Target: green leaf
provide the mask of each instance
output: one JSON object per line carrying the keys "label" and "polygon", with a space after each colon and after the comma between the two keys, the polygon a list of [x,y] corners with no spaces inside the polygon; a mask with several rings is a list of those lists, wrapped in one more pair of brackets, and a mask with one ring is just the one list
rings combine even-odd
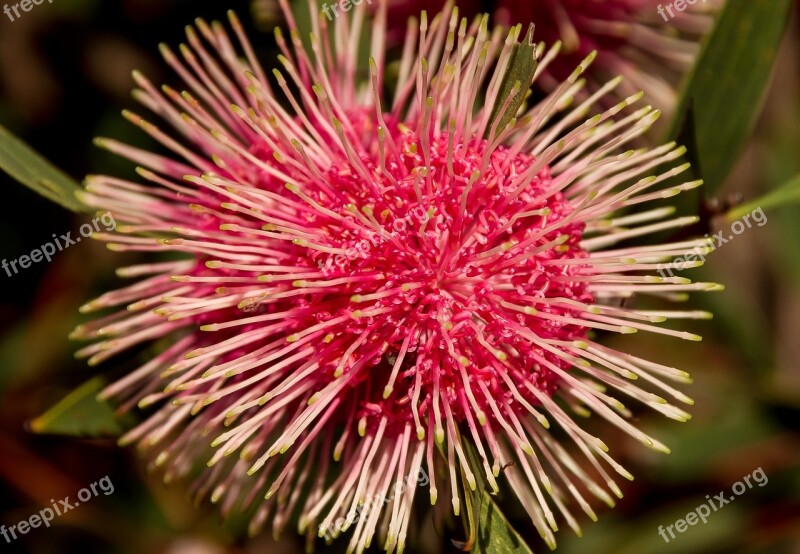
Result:
{"label": "green leaf", "polygon": [[[528,547],[524,540],[508,521],[487,490],[488,484],[485,478],[480,456],[477,449],[468,438],[462,438],[461,442],[467,461],[476,481],[476,490],[472,491],[467,485],[463,469],[461,482],[466,502],[462,503],[462,518],[469,536],[465,542],[452,541],[459,550],[474,552],[478,554],[493,554],[499,552],[513,554],[533,554],[532,550]],[[442,458],[446,462],[445,444],[436,442],[436,446]]]}
{"label": "green leaf", "polygon": [[131,424],[130,417],[118,417],[113,408],[107,403],[97,399],[97,395],[106,385],[105,379],[101,377],[96,377],[83,384],[72,392],[42,415],[36,418],[30,422],[30,429],[34,432],[40,434],[51,434],[88,437],[115,437],[121,435]]}
{"label": "green leaf", "polygon": [[669,137],[677,138],[688,109],[692,105],[697,144],[697,155],[708,192],[716,190],[723,182],[736,160],[750,133],[761,106],[763,97],[789,16],[792,0],[729,0],[718,16],[718,20],[686,82]]}
{"label": "green leaf", "polygon": [[[532,554],[532,550],[527,545],[524,540],[508,521],[488,491],[489,485],[485,477],[479,452],[469,439],[462,439],[462,445],[470,468],[476,480],[476,491],[472,491],[465,485],[464,490],[467,500],[465,518],[468,527],[475,527],[468,541],[473,542],[471,551],[480,554],[493,554],[497,552],[516,554]],[[477,514],[477,522],[474,521]]]}
{"label": "green leaf", "polygon": [[[538,63],[535,57],[535,47],[533,39],[534,27],[531,23],[523,41],[515,45],[512,52],[507,71],[505,75],[490,118],[492,124],[486,131],[488,140],[496,137],[488,137],[492,127],[499,118],[495,133],[499,135],[506,127],[517,113],[526,97],[526,92],[531,86]],[[506,109],[501,113],[506,102],[513,93],[514,95]]]}
{"label": "green leaf", "polygon": [[60,170],[51,164],[39,154],[5,128],[0,125],[0,168],[16,180],[49,199],[74,212],[90,211],[78,201],[74,193],[81,190],[80,185]]}
{"label": "green leaf", "polygon": [[781,186],[760,198],[736,207],[727,213],[726,216],[729,220],[734,221],[759,208],[766,211],[800,202],[800,175],[797,175],[787,183]]}
{"label": "green leaf", "polygon": [[524,540],[511,525],[493,499],[487,491],[483,491],[480,497],[480,508],[477,535],[477,539],[472,552],[479,554],[494,554],[500,552],[507,554],[533,554],[532,550],[527,546]]}

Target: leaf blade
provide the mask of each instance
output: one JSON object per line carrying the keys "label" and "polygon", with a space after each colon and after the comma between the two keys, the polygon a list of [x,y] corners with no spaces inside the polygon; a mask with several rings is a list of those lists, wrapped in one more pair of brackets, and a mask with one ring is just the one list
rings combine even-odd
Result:
{"label": "leaf blade", "polygon": [[759,198],[736,207],[727,213],[726,216],[729,221],[734,221],[741,218],[749,213],[759,209],[766,211],[800,202],[800,175],[797,175],[786,183]]}
{"label": "leaf blade", "polygon": [[[483,474],[484,469],[481,462],[482,458],[473,444],[468,440],[463,440],[462,446],[476,481],[476,491],[471,491],[466,485],[464,488],[467,499],[467,511],[470,527],[475,527],[471,534],[472,551],[479,554],[491,554],[498,552],[517,554],[534,554],[522,537],[510,523],[497,505],[489,491],[489,484]],[[474,514],[477,514],[477,522],[474,522]]]}
{"label": "leaf blade", "polygon": [[95,377],[81,385],[49,409],[43,414],[29,422],[29,429],[35,433],[87,437],[115,437],[121,435],[129,425],[128,418],[119,418],[113,408],[107,403],[97,399],[97,395],[106,385],[105,379],[101,377]]}
{"label": "leaf blade", "polygon": [[88,209],[82,205],[74,194],[82,189],[79,184],[59,169],[54,166],[38,153],[0,124],[0,170],[4,171],[14,179],[43,196],[74,212],[84,212]]}
{"label": "leaf blade", "polygon": [[497,552],[512,554],[533,554],[532,550],[528,547],[524,540],[511,525],[493,499],[487,491],[483,491],[481,495],[477,537],[473,552],[480,554],[493,554]]}
{"label": "leaf blade", "polygon": [[669,137],[675,138],[679,135],[681,124],[692,104],[697,144],[697,154],[707,189],[710,193],[720,186],[736,161],[749,136],[759,112],[779,46],[785,30],[792,4],[791,0],[729,0],[720,13],[713,31],[708,37],[691,73],[687,78]]}
{"label": "leaf blade", "polygon": [[[497,122],[495,133],[499,135],[506,127],[517,113],[526,97],[526,92],[531,86],[538,64],[535,54],[535,46],[533,36],[535,27],[531,24],[523,40],[514,46],[506,73],[501,84],[501,89],[494,104],[490,118],[490,125],[486,132],[488,140],[492,140],[496,137],[489,137],[491,127]],[[507,100],[509,104],[504,113],[500,113]],[[513,98],[508,98],[513,94]]]}

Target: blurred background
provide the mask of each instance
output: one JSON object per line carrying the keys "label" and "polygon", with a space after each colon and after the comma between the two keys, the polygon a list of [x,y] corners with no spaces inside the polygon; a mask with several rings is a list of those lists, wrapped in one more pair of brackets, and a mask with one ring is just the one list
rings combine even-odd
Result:
{"label": "blurred background", "polygon": [[[672,448],[669,456],[644,451],[638,443],[602,432],[602,437],[637,480],[624,484],[625,497],[614,510],[600,510],[597,525],[586,521],[582,540],[565,530],[558,534],[559,552],[800,553],[800,218],[796,206],[768,212],[768,224],[748,229],[709,258],[707,266],[689,276],[727,284],[726,292],[694,297],[691,305],[715,311],[715,320],[696,323],[689,330],[704,335],[702,343],[683,343],[643,333],[616,340],[621,348],[691,372],[696,382],[685,391],[696,400],[691,421],[683,424],[655,417],[637,422]],[[115,287],[114,268],[132,259],[108,251],[99,243],[85,241],[58,254],[52,263],[38,263],[12,277],[0,272],[0,524],[12,525],[107,475],[116,487],[113,495],[100,496],[55,520],[52,527],[35,529],[9,545],[0,537],[0,552],[196,554],[304,551],[302,540],[290,533],[276,541],[270,536],[240,539],[235,524],[220,522],[212,506],[193,507],[183,482],[164,487],[157,476],[147,475],[134,452],[117,448],[114,438],[81,439],[64,435],[32,433],[30,422],[99,372],[72,358],[76,346],[66,336],[80,321],[79,306],[100,292]],[[157,147],[119,115],[121,109],[133,107],[131,69],[141,69],[154,81],[180,85],[158,56],[157,43],[177,44],[184,40],[183,27],[197,17],[222,18],[229,7],[239,12],[263,61],[270,67],[276,53],[271,28],[280,21],[273,1],[123,0],[58,0],[38,6],[14,23],[0,15],[0,122],[77,180],[92,172],[133,177],[133,166],[92,146],[94,136],[107,136],[152,149]],[[800,27],[795,13],[779,55],[777,66],[753,138],[717,198],[756,198],[800,172]],[[52,234],[75,233],[88,218],[71,214],[0,174],[3,199],[0,209],[0,258],[12,260],[51,240]],[[658,534],[658,525],[668,525],[760,467],[769,479],[668,544]],[[456,550],[430,523],[422,523],[413,550],[432,553]],[[512,509],[508,515],[537,552],[546,549],[528,521]],[[98,434],[114,435],[114,423]],[[494,3],[485,1],[481,7],[491,12]],[[728,221],[712,222],[727,229]]]}

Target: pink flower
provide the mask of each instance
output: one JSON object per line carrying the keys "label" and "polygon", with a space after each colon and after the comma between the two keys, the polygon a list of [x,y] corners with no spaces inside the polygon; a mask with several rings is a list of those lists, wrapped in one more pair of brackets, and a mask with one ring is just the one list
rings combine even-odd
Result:
{"label": "pink flower", "polygon": [[[615,390],[678,421],[690,416],[660,394],[687,405],[693,402],[667,381],[689,382],[685,372],[605,347],[595,333],[655,332],[695,341],[696,335],[656,325],[668,319],[705,317],[704,312],[636,309],[622,304],[636,294],[672,300],[687,291],[717,289],[718,285],[655,276],[656,264],[707,242],[701,239],[644,246],[641,237],[693,223],[694,218],[669,218],[669,207],[637,211],[638,205],[667,198],[700,183],[669,184],[687,165],[649,176],[655,168],[673,165],[685,150],[671,143],[653,150],[624,150],[660,116],[636,94],[585,122],[585,111],[620,82],[614,80],[582,104],[570,106],[592,54],[549,97],[512,118],[529,83],[504,86],[505,69],[515,47],[518,59],[535,54],[516,27],[504,38],[488,32],[486,19],[472,26],[448,11],[409,30],[395,92],[384,94],[385,8],[369,23],[364,2],[351,19],[313,19],[312,54],[279,38],[281,68],[270,85],[235,17],[230,16],[239,46],[218,25],[198,21],[178,55],[163,45],[164,58],[186,82],[189,92],[157,87],[136,72],[137,98],[172,128],[171,134],[129,112],[124,115],[174,153],[167,157],[101,138],[98,144],[137,163],[142,183],[101,176],[89,177],[83,202],[113,213],[118,233],[101,235],[111,250],[168,254],[151,263],[118,270],[136,283],[89,302],[82,310],[118,309],[76,329],[74,337],[95,341],[78,353],[95,365],[138,346],[151,345],[147,362],[103,392],[129,410],[138,404],[149,416],[120,441],[138,445],[169,480],[191,473],[198,459],[209,463],[195,484],[197,495],[221,504],[223,513],[251,509],[254,534],[269,522],[277,533],[298,515],[300,532],[332,538],[351,528],[351,549],[360,551],[378,537],[387,550],[404,550],[415,494],[447,495],[456,515],[463,509],[462,483],[475,490],[478,471],[492,491],[510,486],[547,542],[553,546],[557,511],[576,532],[575,507],[595,518],[591,497],[610,505],[622,492],[610,473],[632,476],[608,455],[605,443],[580,428],[563,406],[592,411],[652,449],[669,450],[627,421],[632,412],[610,394]],[[371,25],[370,80],[356,80],[359,34]],[[554,423],[573,444],[563,444],[547,430]],[[344,260],[321,271],[320,262],[339,254]],[[477,452],[478,466],[468,463],[468,444]],[[358,256],[344,255],[358,243]]]}

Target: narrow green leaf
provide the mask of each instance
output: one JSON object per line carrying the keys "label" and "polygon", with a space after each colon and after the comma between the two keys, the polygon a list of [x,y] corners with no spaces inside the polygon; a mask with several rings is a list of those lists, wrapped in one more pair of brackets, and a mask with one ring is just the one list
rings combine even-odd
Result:
{"label": "narrow green leaf", "polygon": [[789,16],[792,0],[729,0],[721,11],[713,31],[706,40],[701,53],[685,85],[670,137],[677,137],[689,106],[693,104],[697,146],[697,154],[708,192],[712,192],[720,186],[731,169],[748,137],[761,107],[763,97]]}
{"label": "narrow green leaf", "polygon": [[478,451],[469,439],[464,439],[462,445],[470,468],[475,478],[476,484],[476,491],[471,491],[468,487],[464,487],[467,498],[465,514],[469,528],[476,527],[471,533],[470,542],[474,541],[471,551],[480,554],[493,554],[497,552],[516,554],[532,554],[532,550],[527,545],[523,539],[508,521],[500,509],[489,491],[489,484],[486,479],[482,462]]}
{"label": "narrow green leaf", "polygon": [[511,525],[493,499],[487,491],[483,491],[480,497],[480,510],[479,515],[477,537],[473,552],[480,554],[492,554],[500,552],[507,554],[533,554],[531,549],[527,546],[524,540]]}
{"label": "narrow green leaf", "polygon": [[0,125],[0,169],[8,173],[11,177],[47,198],[74,212],[90,211],[80,203],[76,197],[74,192],[81,190],[80,185],[60,170],[51,164],[29,146]]}
{"label": "narrow green leaf", "polygon": [[[468,438],[462,438],[461,443],[467,458],[467,462],[476,480],[476,490],[472,491],[467,485],[463,470],[461,483],[464,493],[461,514],[468,536],[465,542],[453,541],[454,545],[460,550],[473,552],[479,554],[493,554],[499,552],[513,554],[533,554],[532,550],[528,547],[524,540],[508,521],[487,490],[488,484],[485,478],[480,456],[476,448]],[[436,443],[437,449],[446,463],[445,444]]]}
{"label": "narrow green leaf", "polygon": [[[523,41],[514,46],[509,62],[508,68],[502,82],[500,91],[494,104],[490,120],[492,123],[486,131],[487,138],[492,139],[489,135],[491,128],[500,117],[496,129],[496,134],[500,134],[517,114],[525,99],[527,91],[531,86],[538,63],[535,57],[535,47],[533,37],[535,27],[531,24]],[[505,110],[501,113],[511,94],[515,94]]]}
{"label": "narrow green leaf", "polygon": [[[703,180],[702,167],[697,155],[698,151],[696,137],[694,110],[694,104],[690,97],[679,125],[676,142],[686,148],[684,159],[691,164],[685,174],[685,180]],[[702,202],[703,187],[698,187],[685,192],[672,199],[672,203],[681,214],[690,215],[696,215]]]}
{"label": "narrow green leaf", "polygon": [[39,434],[51,434],[88,437],[115,437],[120,435],[130,426],[130,417],[118,417],[113,408],[107,403],[97,399],[97,395],[107,385],[103,377],[97,377],[88,381],[73,391],[42,415],[31,421],[29,426],[32,431]]}
{"label": "narrow green leaf", "polygon": [[759,208],[766,211],[800,202],[800,175],[797,175],[787,183],[781,186],[758,199],[736,207],[727,213],[726,217],[731,221],[739,219],[745,215]]}
{"label": "narrow green leaf", "polygon": [[677,136],[677,142],[686,148],[685,158],[691,165],[689,169],[694,179],[703,179],[702,170],[702,165],[697,156],[697,132],[695,128],[696,120],[693,98],[689,98],[685,107],[683,120],[679,124]]}

